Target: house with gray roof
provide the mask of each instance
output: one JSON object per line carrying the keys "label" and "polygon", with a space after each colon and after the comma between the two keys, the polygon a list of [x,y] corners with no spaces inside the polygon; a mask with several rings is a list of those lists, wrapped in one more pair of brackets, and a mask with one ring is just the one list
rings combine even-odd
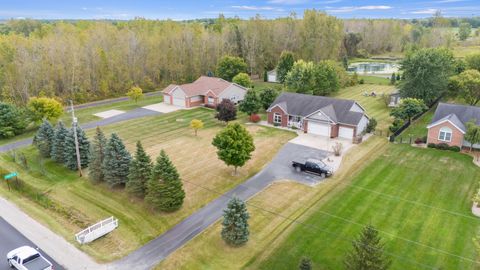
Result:
{"label": "house with gray roof", "polygon": [[353,139],[360,135],[364,132],[369,121],[369,119],[364,108],[354,100],[339,99],[329,97],[292,93],[282,93],[271,105],[267,110],[268,120],[269,124],[303,130],[305,133],[309,133],[334,138],[338,137],[348,139]]}
{"label": "house with gray roof", "polygon": [[[476,125],[480,125],[480,107],[445,103],[440,103],[437,107],[431,123],[427,126],[428,132],[427,139],[427,143],[445,143],[451,146],[466,147],[470,147],[470,143],[464,139],[464,136],[467,131],[467,123],[472,120]],[[475,148],[480,148],[480,145],[474,145]]]}

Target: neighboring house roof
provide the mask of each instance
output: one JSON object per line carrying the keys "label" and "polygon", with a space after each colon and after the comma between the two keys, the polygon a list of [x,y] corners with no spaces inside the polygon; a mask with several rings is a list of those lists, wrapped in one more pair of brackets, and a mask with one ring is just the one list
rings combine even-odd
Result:
{"label": "neighboring house roof", "polygon": [[478,125],[480,125],[480,107],[454,104],[444,103],[439,103],[436,110],[433,118],[431,122],[427,127],[428,128],[432,127],[447,121],[451,123],[464,133],[466,132],[466,123],[472,120]]}
{"label": "neighboring house roof", "polygon": [[230,86],[234,85],[238,87],[242,88],[246,91],[247,89],[237,84],[229,82],[220,78],[214,77],[202,76],[195,81],[191,83],[179,85],[170,85],[165,88],[162,92],[169,94],[178,86],[188,97],[193,96],[201,95],[205,95],[208,91],[212,91],[215,95],[219,95]]}
{"label": "neighboring house roof", "polygon": [[273,107],[277,106],[281,107],[287,114],[292,115],[307,117],[315,113],[320,111],[327,116],[334,122],[352,125],[357,125],[365,114],[365,112],[359,112],[351,111],[351,108],[357,103],[353,100],[339,99],[327,97],[292,93],[283,93],[278,97],[277,97],[268,110],[269,112]]}

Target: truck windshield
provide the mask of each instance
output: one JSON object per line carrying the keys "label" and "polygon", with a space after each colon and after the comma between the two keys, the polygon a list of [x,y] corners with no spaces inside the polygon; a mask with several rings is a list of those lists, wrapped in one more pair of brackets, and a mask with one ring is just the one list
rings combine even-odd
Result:
{"label": "truck windshield", "polygon": [[27,263],[32,261],[40,257],[40,254],[37,253],[37,254],[32,255],[23,260],[23,264],[27,264]]}

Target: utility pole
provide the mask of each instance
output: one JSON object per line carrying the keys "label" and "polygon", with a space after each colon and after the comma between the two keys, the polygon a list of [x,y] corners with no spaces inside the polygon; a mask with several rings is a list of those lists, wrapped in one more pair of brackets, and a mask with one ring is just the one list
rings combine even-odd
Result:
{"label": "utility pole", "polygon": [[75,146],[77,162],[77,166],[80,178],[81,177],[82,177],[81,163],[79,147],[77,133],[77,129],[78,121],[74,113],[73,101],[71,99],[70,101],[72,116],[73,132],[74,134]]}

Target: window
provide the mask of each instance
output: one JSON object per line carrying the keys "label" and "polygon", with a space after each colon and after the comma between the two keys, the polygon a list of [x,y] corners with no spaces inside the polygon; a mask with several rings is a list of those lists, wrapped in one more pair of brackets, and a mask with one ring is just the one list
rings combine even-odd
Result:
{"label": "window", "polygon": [[212,97],[208,97],[208,104],[214,104],[214,98]]}
{"label": "window", "polygon": [[281,114],[277,113],[274,113],[274,115],[273,122],[276,123],[280,123],[282,122],[282,118]]}
{"label": "window", "polygon": [[452,138],[452,130],[450,128],[446,127],[442,127],[439,132],[439,137],[437,138],[441,141],[443,141],[450,142]]}

